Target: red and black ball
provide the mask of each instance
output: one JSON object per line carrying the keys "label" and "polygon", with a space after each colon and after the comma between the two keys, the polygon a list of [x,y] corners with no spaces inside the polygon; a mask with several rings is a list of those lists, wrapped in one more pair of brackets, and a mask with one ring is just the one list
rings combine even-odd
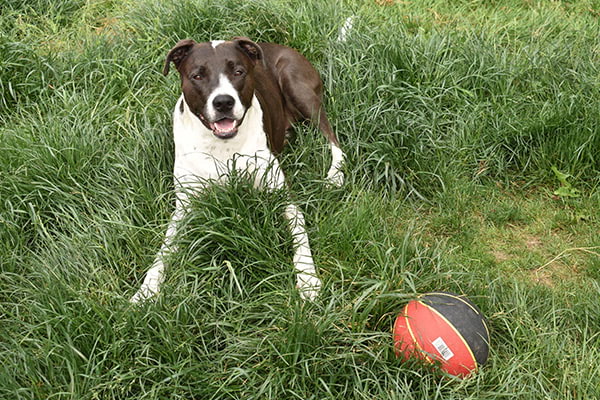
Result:
{"label": "red and black ball", "polygon": [[394,343],[397,356],[401,357],[405,360],[416,358],[431,363],[438,363],[443,371],[455,376],[466,377],[486,363],[489,355],[489,332],[486,320],[479,308],[464,296],[445,292],[435,292],[422,295],[408,303],[394,322]]}

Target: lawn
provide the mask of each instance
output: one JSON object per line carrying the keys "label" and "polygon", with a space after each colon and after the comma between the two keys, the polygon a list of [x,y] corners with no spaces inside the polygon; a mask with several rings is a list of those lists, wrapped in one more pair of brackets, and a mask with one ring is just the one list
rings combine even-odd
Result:
{"label": "lawn", "polygon": [[[219,1],[3,0],[0,18],[0,399],[600,399],[600,1],[467,0],[455,1]],[[241,178],[212,188],[195,198],[178,240],[180,250],[171,257],[165,285],[156,301],[135,305],[129,303],[160,246],[173,205],[171,113],[179,93],[179,77],[161,74],[166,53],[179,39],[212,40],[241,36],[293,46],[307,56],[324,78],[328,115],[347,155],[345,185],[331,189],[323,180],[330,161],[327,143],[316,129],[300,124],[281,160],[290,184],[286,194],[258,191]],[[423,365],[403,363],[394,356],[391,330],[396,315],[409,300],[425,292],[442,290],[465,294],[487,315],[491,337],[489,362],[468,380],[441,375]],[[323,288],[316,302],[303,302],[294,287],[291,238],[282,215],[289,196],[302,208]],[[340,29],[351,15],[353,26],[343,43],[337,40]]]}

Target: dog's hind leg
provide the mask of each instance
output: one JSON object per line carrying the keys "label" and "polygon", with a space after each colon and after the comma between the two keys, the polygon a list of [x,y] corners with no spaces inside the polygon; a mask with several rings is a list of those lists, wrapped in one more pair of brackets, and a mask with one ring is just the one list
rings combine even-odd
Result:
{"label": "dog's hind leg", "polygon": [[282,77],[280,83],[282,86],[285,99],[289,109],[295,114],[317,126],[329,143],[331,151],[332,159],[331,165],[326,178],[331,185],[340,186],[344,183],[344,177],[342,169],[345,157],[344,153],[341,149],[338,139],[330,124],[322,103],[322,86],[319,82],[315,87],[303,82],[314,82],[319,79],[316,71],[313,68],[306,80],[299,80],[292,77]]}
{"label": "dog's hind leg", "polygon": [[341,186],[344,181],[344,175],[342,170],[345,157],[345,153],[341,150],[338,139],[330,124],[319,97],[315,92],[313,101],[318,101],[316,108],[312,108],[304,103],[305,104],[299,104],[299,109],[305,118],[309,120],[318,127],[325,137],[328,139],[330,147],[332,160],[327,176],[327,181],[334,186]]}
{"label": "dog's hind leg", "polygon": [[321,106],[321,112],[317,115],[319,128],[329,140],[332,159],[331,165],[327,175],[327,181],[334,186],[341,186],[344,181],[344,175],[342,169],[345,158],[345,154],[341,149],[337,137],[332,129],[324,111]]}

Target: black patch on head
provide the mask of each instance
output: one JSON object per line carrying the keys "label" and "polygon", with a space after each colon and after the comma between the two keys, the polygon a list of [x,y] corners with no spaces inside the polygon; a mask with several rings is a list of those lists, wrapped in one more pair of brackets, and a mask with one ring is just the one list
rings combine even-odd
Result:
{"label": "black patch on head", "polygon": [[184,109],[183,98],[182,98],[179,105],[180,113],[184,114],[182,113],[184,113]]}

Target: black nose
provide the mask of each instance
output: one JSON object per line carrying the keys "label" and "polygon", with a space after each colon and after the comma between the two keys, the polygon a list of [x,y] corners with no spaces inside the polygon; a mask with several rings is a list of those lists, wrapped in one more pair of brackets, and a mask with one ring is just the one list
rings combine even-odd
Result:
{"label": "black nose", "polygon": [[232,96],[228,95],[217,95],[213,100],[213,105],[215,109],[219,112],[225,113],[231,111],[235,103],[235,99]]}

